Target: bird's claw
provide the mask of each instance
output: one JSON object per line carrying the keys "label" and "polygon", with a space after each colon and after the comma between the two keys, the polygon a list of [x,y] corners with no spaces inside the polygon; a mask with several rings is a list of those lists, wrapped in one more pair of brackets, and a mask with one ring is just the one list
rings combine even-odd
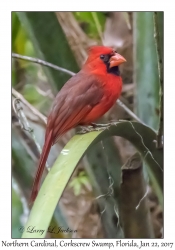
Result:
{"label": "bird's claw", "polygon": [[107,124],[91,124],[91,126],[81,127],[81,130],[76,133],[79,134],[84,134],[89,132],[96,131],[105,130],[103,129],[108,128]]}
{"label": "bird's claw", "polygon": [[86,127],[81,127],[81,130],[76,133],[80,134],[84,134],[92,131],[93,127],[92,126],[88,126]]}

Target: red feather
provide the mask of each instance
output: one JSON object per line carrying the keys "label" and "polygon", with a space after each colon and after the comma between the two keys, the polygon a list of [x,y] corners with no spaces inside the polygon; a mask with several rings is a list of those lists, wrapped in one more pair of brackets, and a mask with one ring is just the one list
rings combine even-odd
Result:
{"label": "red feather", "polygon": [[52,145],[52,130],[51,130],[46,138],[43,149],[41,154],[39,163],[38,168],[34,182],[31,196],[31,201],[34,201],[37,195],[39,187],[40,180],[44,170],[44,167],[42,166],[45,166],[48,156],[49,153]]}

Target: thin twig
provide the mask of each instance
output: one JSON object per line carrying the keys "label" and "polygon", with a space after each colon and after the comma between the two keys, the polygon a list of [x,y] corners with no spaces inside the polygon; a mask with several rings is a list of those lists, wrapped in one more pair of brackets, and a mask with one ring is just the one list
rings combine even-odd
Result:
{"label": "thin twig", "polygon": [[68,74],[72,76],[76,75],[75,74],[75,73],[64,68],[57,66],[53,64],[40,59],[27,56],[14,53],[12,53],[12,57],[15,58],[24,60],[39,64],[45,66],[52,68],[57,70]]}
{"label": "thin twig", "polygon": [[23,111],[23,109],[21,105],[21,100],[17,98],[15,100],[14,98],[13,104],[13,108],[19,120],[22,130],[28,131],[30,134],[37,147],[38,150],[41,154],[41,148],[40,146],[36,140],[36,138],[32,128],[31,128],[29,123]]}
{"label": "thin twig", "polygon": [[38,117],[44,122],[45,125],[47,122],[47,118],[42,114],[33,106],[18,92],[13,88],[12,89],[12,93],[14,97],[20,99],[22,102],[24,104]]}
{"label": "thin twig", "polygon": [[135,120],[143,124],[144,124],[143,121],[140,120],[139,117],[138,117],[123,103],[119,98],[116,102],[119,106],[123,108],[130,116],[131,117]]}
{"label": "thin twig", "polygon": [[156,12],[155,11],[153,15],[154,19],[154,29],[155,35],[154,33],[155,38],[155,42],[157,51],[158,64],[159,80],[159,86],[160,84],[159,93],[160,97],[159,106],[159,125],[157,137],[157,146],[158,148],[162,148],[163,144],[162,146],[163,127],[163,60],[161,50],[161,40],[160,33],[158,25],[159,20],[158,19],[158,13]]}
{"label": "thin twig", "polygon": [[[21,125],[21,128],[24,130],[29,132],[31,137],[33,140],[37,148],[39,153],[41,154],[42,150],[39,144],[36,139],[33,129],[31,128],[29,123],[27,119],[25,113],[24,115],[23,109],[21,105],[21,100],[19,98],[15,98],[17,99],[14,99],[13,104],[13,108],[18,118]],[[49,168],[49,167],[46,161],[46,166],[48,170]]]}
{"label": "thin twig", "polygon": [[[75,73],[71,71],[65,69],[57,66],[53,64],[47,62],[39,59],[38,58],[34,58],[17,54],[13,53],[12,52],[12,57],[24,60],[30,61],[36,63],[53,68],[59,71],[65,72],[66,73],[72,76],[76,74]],[[21,99],[25,105],[29,107],[32,111],[33,108],[33,113],[35,114],[43,120],[43,117],[41,118],[42,114],[38,112],[35,108],[26,101],[21,94],[16,91],[17,90],[12,89],[12,93],[19,95],[17,96],[16,97]],[[130,116],[131,117],[135,120],[143,124],[145,124],[126,106],[119,98],[116,102],[119,106],[123,108]],[[46,118],[44,118],[44,122],[46,123]]]}

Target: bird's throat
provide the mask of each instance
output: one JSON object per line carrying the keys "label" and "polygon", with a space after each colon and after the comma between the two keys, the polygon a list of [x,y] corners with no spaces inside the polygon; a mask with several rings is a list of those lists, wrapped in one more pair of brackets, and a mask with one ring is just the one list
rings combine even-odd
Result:
{"label": "bird's throat", "polygon": [[115,66],[111,68],[109,67],[109,63],[106,63],[107,72],[111,74],[113,74],[117,76],[121,76],[120,75],[119,67],[117,66]]}
{"label": "bird's throat", "polygon": [[113,74],[117,76],[121,76],[120,75],[119,67],[117,66],[110,68],[108,66],[107,71],[108,73]]}

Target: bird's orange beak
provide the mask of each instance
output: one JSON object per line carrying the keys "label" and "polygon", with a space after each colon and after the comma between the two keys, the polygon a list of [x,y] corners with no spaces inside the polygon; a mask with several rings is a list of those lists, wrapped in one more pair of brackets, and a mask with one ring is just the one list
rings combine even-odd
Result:
{"label": "bird's orange beak", "polygon": [[116,53],[111,57],[109,63],[110,61],[110,68],[111,68],[115,66],[117,66],[127,61],[126,60],[124,57],[117,53]]}

